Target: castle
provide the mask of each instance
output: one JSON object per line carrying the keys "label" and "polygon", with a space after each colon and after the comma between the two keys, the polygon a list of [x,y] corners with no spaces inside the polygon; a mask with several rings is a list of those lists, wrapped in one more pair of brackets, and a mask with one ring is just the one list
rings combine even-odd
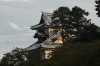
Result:
{"label": "castle", "polygon": [[39,40],[30,46],[24,49],[24,51],[28,51],[40,48],[45,49],[44,54],[44,58],[47,59],[48,59],[48,53],[52,52],[54,48],[55,49],[57,46],[61,46],[63,44],[62,40],[61,31],[56,29],[53,29],[51,23],[52,23],[51,16],[52,18],[52,13],[50,13],[42,12],[41,18],[39,24],[33,26],[32,25],[30,29],[32,30],[36,30],[37,31],[34,36],[34,38],[37,38]]}

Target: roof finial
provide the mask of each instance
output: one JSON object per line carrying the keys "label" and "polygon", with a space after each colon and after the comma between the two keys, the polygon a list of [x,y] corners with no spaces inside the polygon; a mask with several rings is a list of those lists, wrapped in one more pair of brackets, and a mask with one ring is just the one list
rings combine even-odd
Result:
{"label": "roof finial", "polygon": [[43,13],[42,10],[41,12]]}

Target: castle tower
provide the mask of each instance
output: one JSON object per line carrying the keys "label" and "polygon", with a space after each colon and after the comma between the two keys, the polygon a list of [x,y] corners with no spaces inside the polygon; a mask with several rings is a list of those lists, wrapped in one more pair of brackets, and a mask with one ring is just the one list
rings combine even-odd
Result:
{"label": "castle tower", "polygon": [[56,29],[53,29],[51,25],[52,21],[51,22],[52,13],[50,13],[42,12],[41,18],[39,24],[33,26],[32,25],[30,29],[32,30],[36,30],[37,31],[34,36],[34,38],[37,38],[39,40],[30,46],[24,49],[24,51],[28,51],[36,49],[41,48],[45,49],[44,53],[44,55],[45,53],[44,58],[48,58],[47,55],[48,53],[52,52],[52,49],[54,49],[58,46],[62,45],[62,40],[61,31]]}

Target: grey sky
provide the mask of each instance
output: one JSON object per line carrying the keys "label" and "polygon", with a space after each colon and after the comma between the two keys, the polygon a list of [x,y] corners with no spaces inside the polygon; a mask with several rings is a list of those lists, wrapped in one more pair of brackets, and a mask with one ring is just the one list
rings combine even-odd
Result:
{"label": "grey sky", "polygon": [[[94,0],[0,0],[0,59],[4,53],[11,51],[12,48],[13,50],[13,47],[18,47],[22,48],[26,47],[30,45],[36,41],[36,39],[33,39],[32,36],[34,35],[35,31],[31,31],[29,28],[29,26],[31,26],[39,23],[39,22],[41,15],[41,11],[46,12],[53,12],[53,10],[54,10],[61,6],[67,6],[71,9],[72,7],[77,6],[81,7],[81,8],[86,10],[86,11],[90,12],[90,13],[89,17],[86,18],[90,18],[92,21],[90,22],[97,24],[95,25],[100,25],[100,21],[99,23],[100,18],[97,18],[96,13],[94,5],[95,5]],[[10,43],[7,43],[8,42]]]}

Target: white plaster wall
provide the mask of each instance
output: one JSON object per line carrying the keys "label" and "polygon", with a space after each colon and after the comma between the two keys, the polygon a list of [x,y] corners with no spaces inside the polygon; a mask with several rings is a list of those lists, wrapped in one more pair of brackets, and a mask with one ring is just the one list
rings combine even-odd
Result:
{"label": "white plaster wall", "polygon": [[48,55],[53,51],[51,50],[45,50],[45,59],[48,59],[53,56],[49,55],[51,56]]}

